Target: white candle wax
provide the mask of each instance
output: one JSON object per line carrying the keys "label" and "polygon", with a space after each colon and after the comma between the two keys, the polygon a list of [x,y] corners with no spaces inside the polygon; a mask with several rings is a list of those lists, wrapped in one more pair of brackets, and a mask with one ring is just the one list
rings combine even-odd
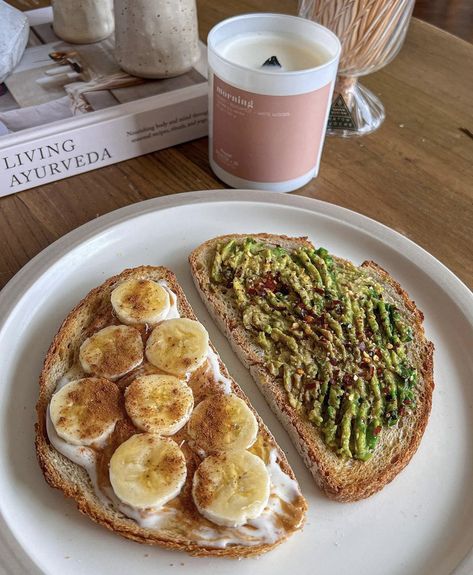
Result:
{"label": "white candle wax", "polygon": [[280,69],[276,66],[264,66],[267,71],[282,69],[286,71],[297,71],[319,66],[330,59],[329,53],[319,43],[302,40],[297,36],[289,34],[278,34],[270,32],[258,32],[254,33],[241,34],[228,38],[217,44],[216,48],[223,57],[233,63],[253,69],[259,69],[269,59],[275,56],[280,64]]}

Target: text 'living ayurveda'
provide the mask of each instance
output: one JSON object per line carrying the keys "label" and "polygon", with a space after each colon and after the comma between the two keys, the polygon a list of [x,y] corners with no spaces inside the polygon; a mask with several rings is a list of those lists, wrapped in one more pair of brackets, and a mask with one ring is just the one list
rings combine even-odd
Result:
{"label": "text 'living ayurveda'", "polygon": [[67,139],[62,142],[58,142],[23,151],[10,156],[1,157],[1,169],[11,170],[10,188],[50,178],[70,171],[88,167],[93,164],[101,163],[113,157],[107,148],[100,151],[91,151],[81,154],[74,154],[77,146],[72,139]]}

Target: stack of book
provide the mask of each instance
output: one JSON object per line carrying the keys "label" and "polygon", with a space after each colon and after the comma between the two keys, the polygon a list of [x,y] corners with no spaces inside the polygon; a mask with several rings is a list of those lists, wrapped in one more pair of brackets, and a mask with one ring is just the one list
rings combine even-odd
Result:
{"label": "stack of book", "polygon": [[21,61],[14,71],[0,87],[0,196],[6,195],[101,167],[207,135],[207,66],[205,45],[201,44],[201,58],[191,71],[179,77],[160,80],[144,80],[126,74],[116,64],[113,54],[114,47],[113,36],[99,43],[87,45],[74,45],[64,42],[55,35],[52,26],[52,12],[50,7],[27,12],[31,28],[29,43]]}

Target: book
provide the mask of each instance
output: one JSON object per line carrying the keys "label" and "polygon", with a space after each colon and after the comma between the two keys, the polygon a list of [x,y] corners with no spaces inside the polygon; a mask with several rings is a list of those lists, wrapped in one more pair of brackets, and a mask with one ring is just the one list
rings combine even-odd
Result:
{"label": "book", "polygon": [[204,136],[208,134],[207,115],[208,102],[206,46],[201,43],[201,57],[191,71],[178,77],[159,80],[143,80],[127,74],[118,67],[113,56],[114,44],[113,36],[101,42],[87,45],[75,45],[62,41],[53,33],[51,8],[41,8],[26,13],[30,24],[30,35],[28,45],[20,63],[0,87],[0,197],[98,168]]}

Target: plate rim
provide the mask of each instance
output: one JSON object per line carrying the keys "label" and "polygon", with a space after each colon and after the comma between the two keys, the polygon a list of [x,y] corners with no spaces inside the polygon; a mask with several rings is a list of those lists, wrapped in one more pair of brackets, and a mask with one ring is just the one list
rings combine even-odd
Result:
{"label": "plate rim", "polygon": [[[399,232],[376,220],[345,207],[317,199],[297,195],[241,189],[214,189],[185,192],[153,198],[122,207],[107,213],[72,230],[59,238],[41,251],[25,264],[7,283],[0,292],[0,337],[17,305],[25,295],[50,267],[56,263],[70,251],[96,236],[127,220],[161,210],[200,203],[237,202],[272,204],[299,208],[320,214],[358,228],[378,240],[391,245],[401,246],[405,256],[440,287],[458,308],[473,330],[473,292],[448,267],[422,247]],[[7,561],[13,560],[25,569],[27,564],[34,567],[38,572],[42,572],[39,566],[35,563],[25,547],[16,539],[4,515],[0,504],[0,541],[12,555]],[[473,571],[473,546],[454,568],[454,575],[467,575]]]}
{"label": "plate rim", "polygon": [[[456,295],[465,303],[473,304],[473,293],[464,282],[457,277],[452,270],[421,246],[399,232],[374,219],[342,206],[316,199],[296,195],[271,192],[240,189],[218,189],[186,192],[153,198],[119,208],[83,224],[60,237],[29,260],[7,283],[0,292],[0,333],[8,319],[3,309],[10,307],[10,314],[23,295],[46,269],[55,263],[66,253],[96,235],[126,220],[155,211],[202,202],[244,202],[266,203],[280,205],[290,205],[325,215],[352,225],[352,221],[346,221],[346,217],[353,218],[361,224],[364,231],[379,240],[391,239],[402,243],[407,250],[406,255],[431,278],[434,274],[424,267],[430,265],[446,276],[435,277],[436,281],[445,291],[458,291]],[[473,310],[465,316],[473,326]],[[462,311],[467,311],[469,307],[461,305]],[[26,282],[26,287],[20,287]]]}

